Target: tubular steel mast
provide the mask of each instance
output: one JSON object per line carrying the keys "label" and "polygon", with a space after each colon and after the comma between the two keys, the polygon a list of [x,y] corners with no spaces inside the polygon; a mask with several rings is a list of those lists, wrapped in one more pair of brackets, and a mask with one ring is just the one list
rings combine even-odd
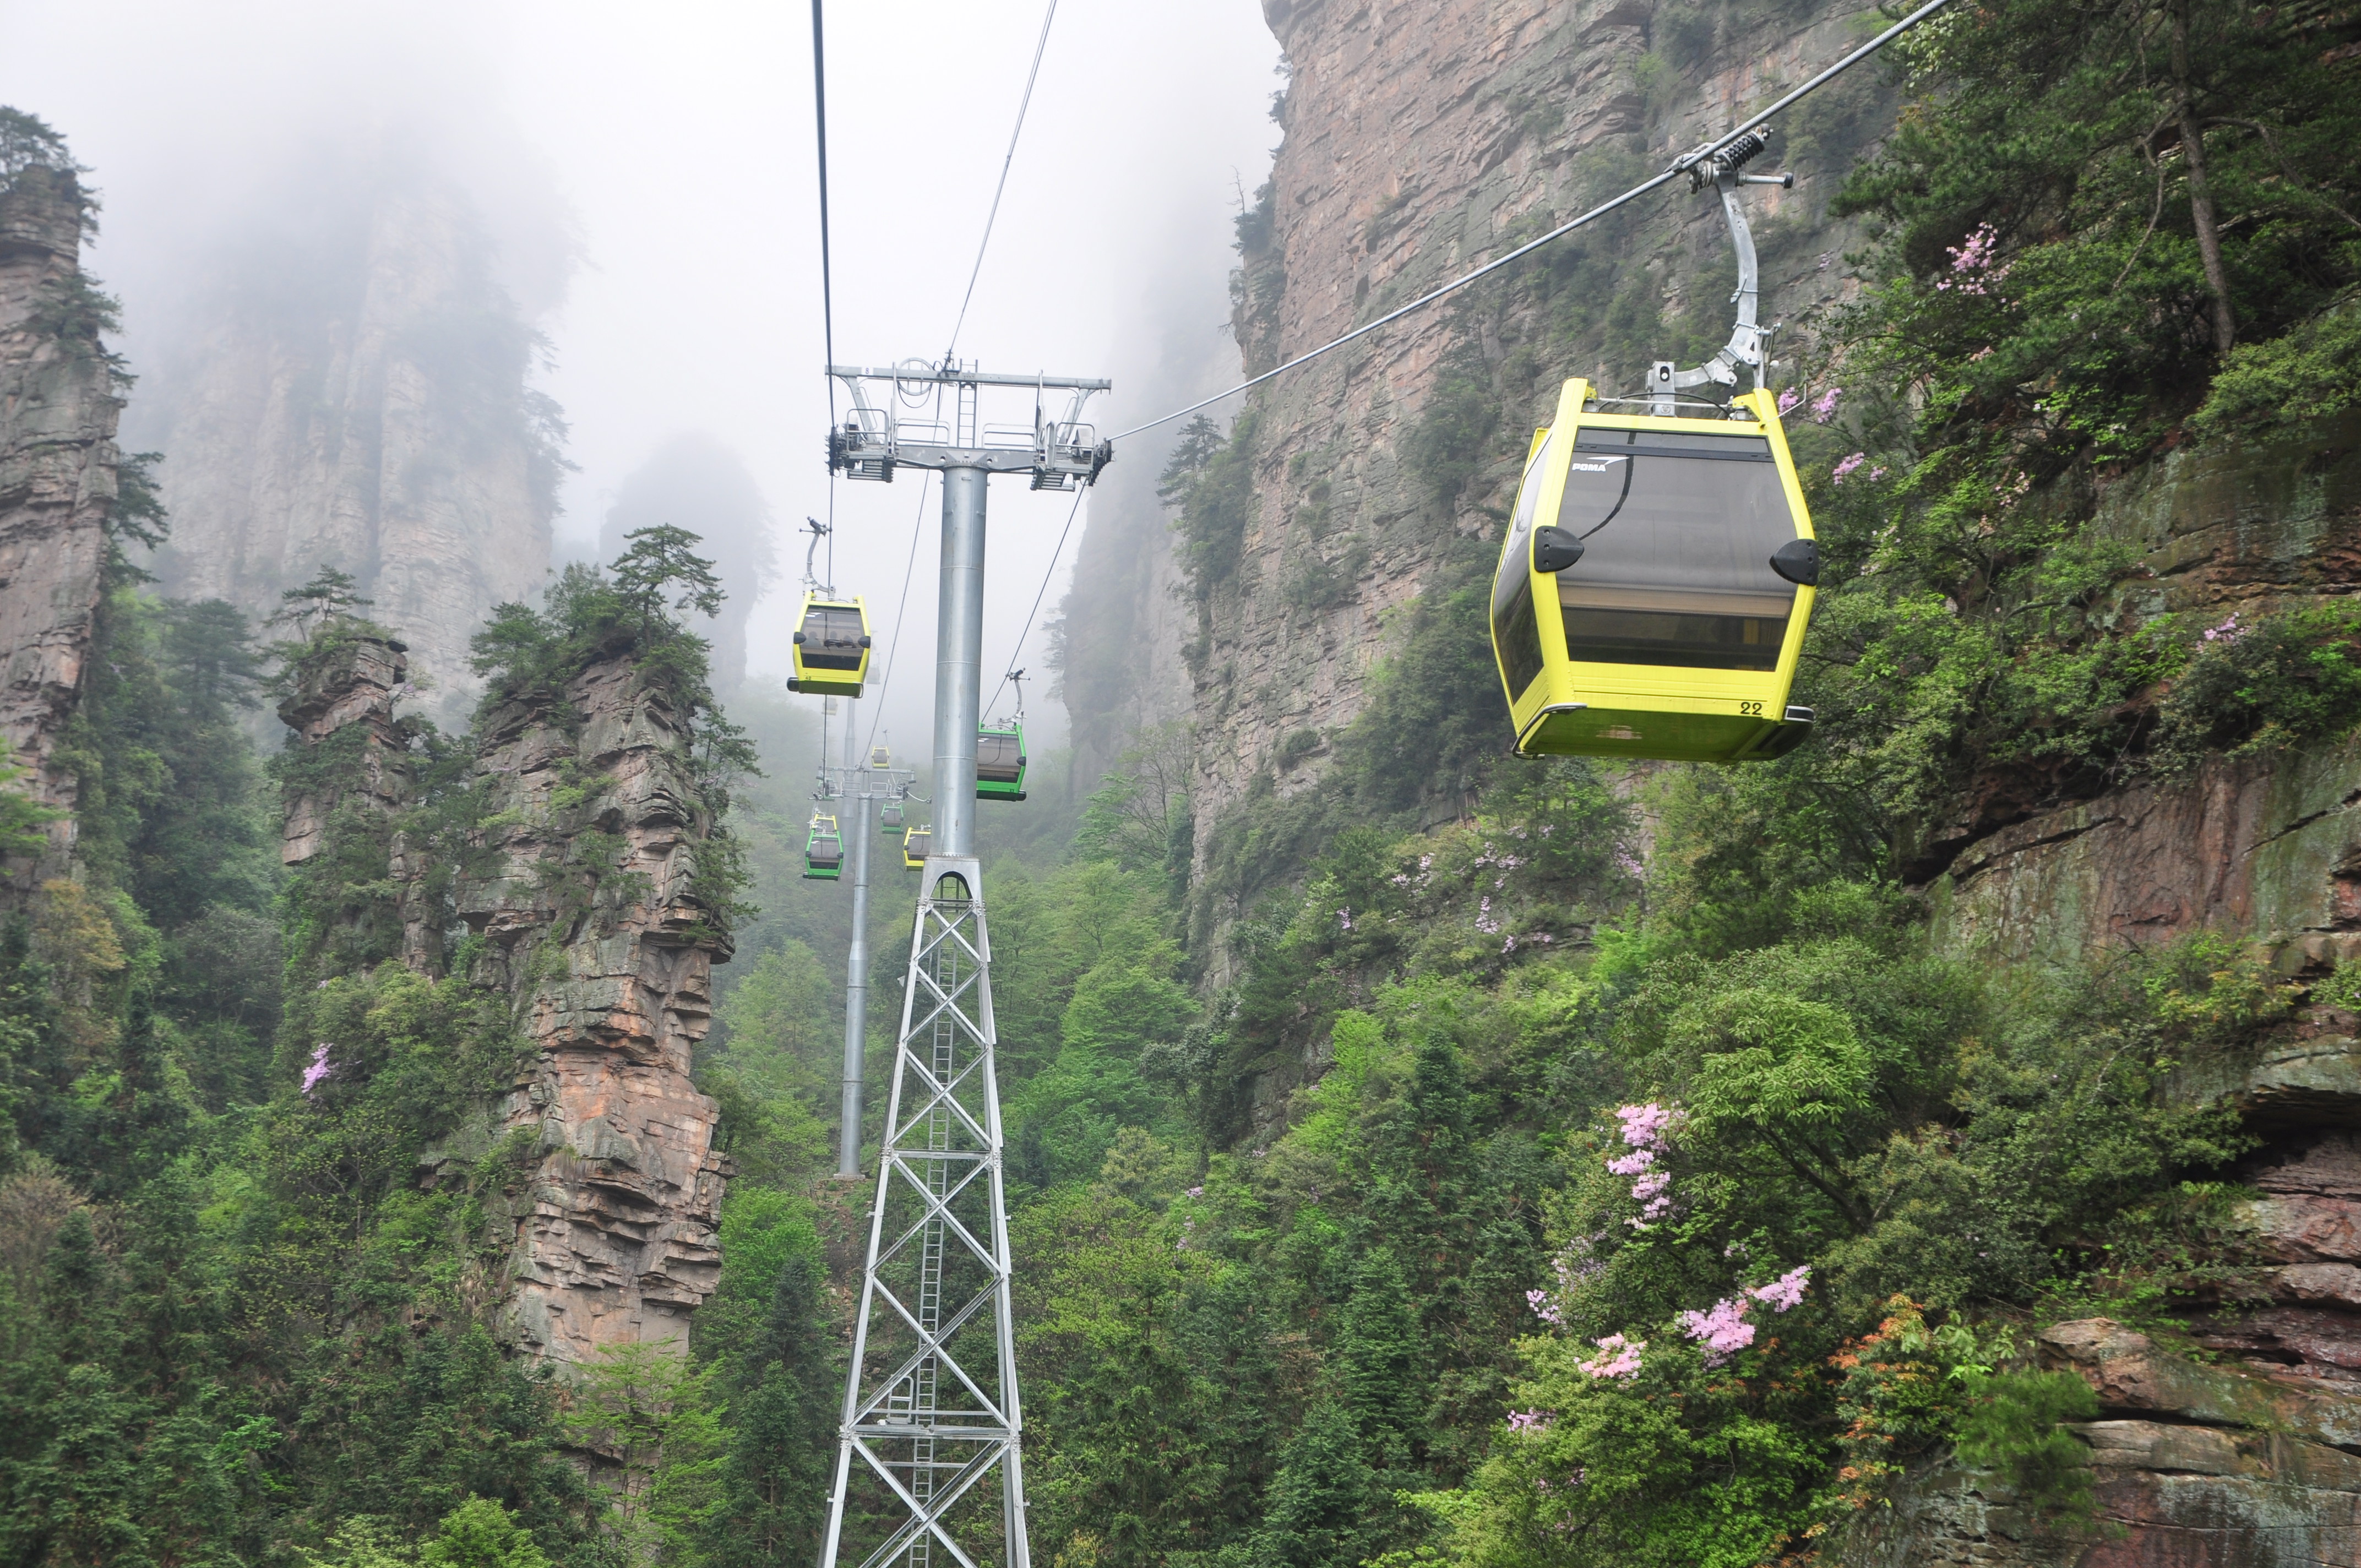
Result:
{"label": "tubular steel mast", "polygon": [[[1071,489],[1093,483],[1113,453],[1080,418],[1087,399],[1110,382],[985,374],[965,366],[912,363],[890,370],[829,367],[851,394],[851,412],[829,435],[829,466],[849,478],[890,481],[899,466],[940,471],[944,488],[934,746],[935,837],[924,869],[881,1148],[871,1229],[820,1568],[1002,1564],[1030,1568],[1021,1464],[1021,1406],[1017,1389],[988,937],[974,837],[987,479],[994,473],[1028,473],[1033,489]],[[1013,388],[1034,390],[1030,425],[981,423],[982,394]],[[1049,391],[1072,395],[1062,419],[1047,413]],[[983,1484],[999,1471],[999,1508],[992,1508]],[[884,382],[882,409],[865,392]],[[925,420],[904,417],[905,406],[925,409]]]}

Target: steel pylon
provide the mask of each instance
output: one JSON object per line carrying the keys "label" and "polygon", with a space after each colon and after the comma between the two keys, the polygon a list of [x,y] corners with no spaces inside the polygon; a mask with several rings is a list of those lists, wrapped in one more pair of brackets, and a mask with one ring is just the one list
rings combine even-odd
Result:
{"label": "steel pylon", "polygon": [[[976,1568],[988,1562],[1029,1568],[1021,1468],[1021,1418],[1016,1378],[988,943],[978,863],[972,855],[932,856],[925,867],[892,1078],[821,1566]],[[998,1498],[985,1483],[998,1471]]]}

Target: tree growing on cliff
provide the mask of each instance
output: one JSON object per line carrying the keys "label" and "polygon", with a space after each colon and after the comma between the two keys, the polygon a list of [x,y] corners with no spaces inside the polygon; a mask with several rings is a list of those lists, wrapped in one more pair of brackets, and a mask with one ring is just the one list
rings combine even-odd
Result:
{"label": "tree growing on cliff", "polygon": [[642,640],[656,635],[659,630],[676,631],[680,629],[664,623],[661,612],[668,591],[680,590],[669,608],[677,612],[693,611],[709,618],[718,614],[725,596],[709,560],[696,554],[690,547],[699,543],[697,536],[671,524],[636,530],[626,536],[630,545],[617,559],[612,569],[617,589],[636,606]]}

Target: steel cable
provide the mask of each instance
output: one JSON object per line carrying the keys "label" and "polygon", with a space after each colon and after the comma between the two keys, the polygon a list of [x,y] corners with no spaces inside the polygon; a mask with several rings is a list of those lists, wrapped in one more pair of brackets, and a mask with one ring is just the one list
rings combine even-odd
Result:
{"label": "steel cable", "polygon": [[[950,362],[972,301],[996,217],[1042,60],[1057,6],[1057,0],[1049,0],[1020,102],[1018,111],[967,288],[942,361],[947,365]],[[829,364],[835,363],[831,351]]]}
{"label": "steel cable", "polygon": [[1075,500],[1053,552],[1051,560],[1009,660],[1010,673],[1005,673],[1002,680],[980,711],[989,711],[999,694],[1009,683],[1017,658],[1022,656],[1024,647],[1062,554],[1062,550],[1087,491],[1087,488],[1077,486]]}
{"label": "steel cable", "polygon": [[921,481],[921,495],[914,522],[910,549],[897,608],[895,627],[890,641],[885,674],[879,683],[876,696],[877,707],[864,751],[873,750],[884,713],[884,700],[889,686],[898,649],[898,640],[906,616],[907,595],[914,573],[916,553],[922,532],[928,494],[934,474],[927,472]]}
{"label": "steel cable", "polygon": [[1895,38],[1949,4],[1951,0],[1930,0],[1913,13],[1763,110],[1748,115],[1739,127],[1684,156],[1668,170],[1500,257],[1379,317],[1270,369],[1204,399],[1115,434],[1109,441],[1121,441],[1185,416],[1257,386],[1428,305],[1659,188],[1741,140],[1762,124],[1875,52]]}

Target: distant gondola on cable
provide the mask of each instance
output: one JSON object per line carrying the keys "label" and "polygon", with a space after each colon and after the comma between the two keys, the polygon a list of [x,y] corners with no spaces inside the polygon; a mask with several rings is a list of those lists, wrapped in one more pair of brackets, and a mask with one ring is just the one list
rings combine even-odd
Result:
{"label": "distant gondola on cable", "polygon": [[836,817],[816,812],[811,820],[807,838],[805,877],[813,880],[837,880],[840,878],[844,861],[844,849]]}
{"label": "distant gondola on cable", "polygon": [[1016,715],[1011,720],[987,722],[979,727],[976,749],[976,795],[979,799],[1025,800],[1027,759],[1023,725],[1022,669],[1010,671],[1007,679],[1016,686]]}
{"label": "distant gondola on cable", "polygon": [[861,696],[865,681],[872,641],[862,597],[839,597],[832,586],[821,586],[815,574],[817,548],[830,529],[809,518],[806,526],[811,536],[804,577],[806,594],[796,630],[792,635],[791,655],[794,672],[786,683],[790,690],[811,695]]}
{"label": "distant gondola on cable", "polygon": [[[1735,193],[1739,183],[1781,183],[1783,176],[1740,176],[1735,170],[1763,147],[1758,131],[1692,172],[1693,188],[1718,187],[1740,258],[1739,327],[1710,364],[1685,372],[1659,361],[1645,398],[1602,398],[1582,378],[1565,382],[1552,424],[1534,433],[1490,599],[1492,639],[1521,755],[1580,755],[1730,762],[1776,758],[1808,738],[1812,711],[1787,703],[1818,580],[1817,549],[1773,394],[1763,387],[1766,334],[1755,325],[1756,260]],[[1754,367],[1756,389],[1734,396],[1738,366]],[[1692,389],[1719,390],[1724,401],[1682,396]]]}
{"label": "distant gondola on cable", "polygon": [[978,799],[1026,800],[1025,780],[1027,762],[1021,719],[1005,724],[989,723],[980,727],[977,739],[976,767],[976,793]]}
{"label": "distant gondola on cable", "polygon": [[887,801],[881,809],[880,817],[881,831],[890,839],[902,839],[906,829],[905,809],[899,801]]}
{"label": "distant gondola on cable", "polygon": [[913,870],[922,869],[930,850],[931,841],[931,826],[918,826],[909,829],[903,839],[903,858],[906,868]]}

